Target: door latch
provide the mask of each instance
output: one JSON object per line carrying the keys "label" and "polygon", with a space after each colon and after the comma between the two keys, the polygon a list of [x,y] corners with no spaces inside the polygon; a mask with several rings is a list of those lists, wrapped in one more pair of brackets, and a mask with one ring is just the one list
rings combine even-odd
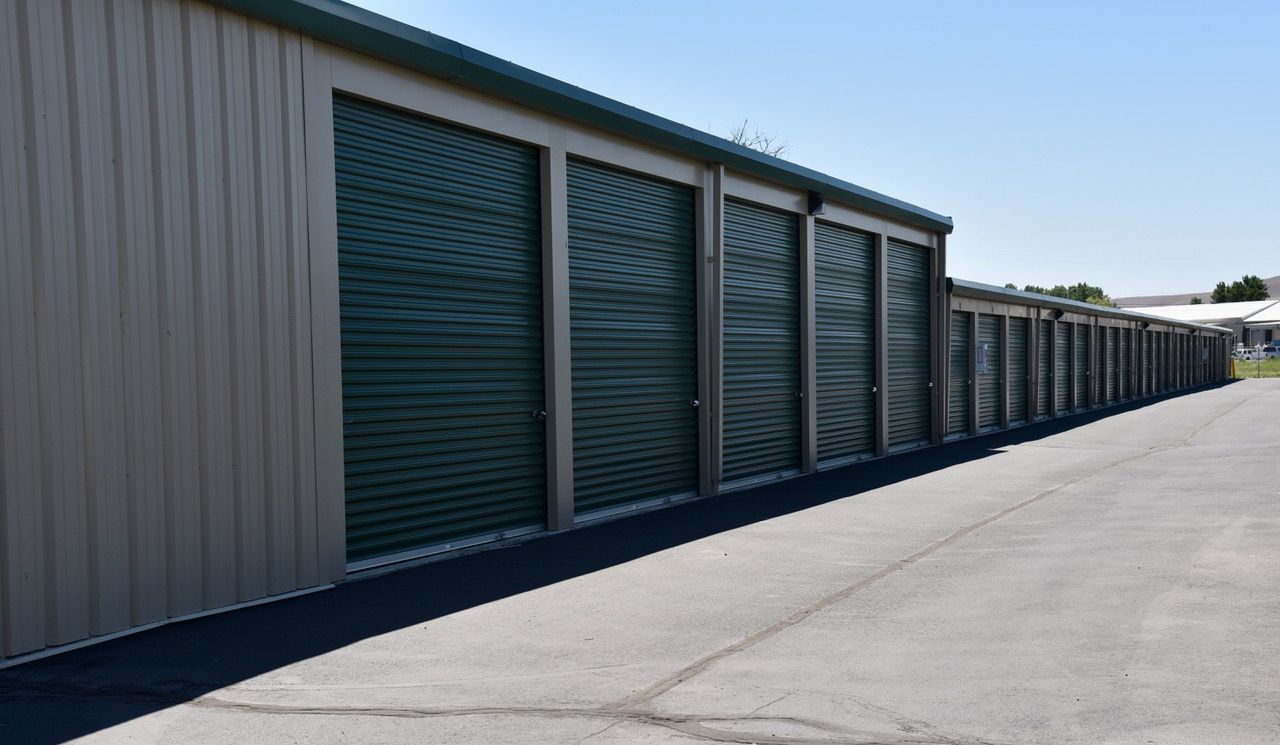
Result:
{"label": "door latch", "polygon": [[542,422],[542,421],[546,421],[547,416],[547,412],[544,410],[538,409],[540,410],[534,410],[531,414],[531,416],[534,420]]}

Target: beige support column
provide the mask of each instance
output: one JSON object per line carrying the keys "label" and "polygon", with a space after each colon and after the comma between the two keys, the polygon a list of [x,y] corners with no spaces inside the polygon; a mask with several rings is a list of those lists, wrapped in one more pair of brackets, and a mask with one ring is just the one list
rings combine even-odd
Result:
{"label": "beige support column", "polygon": [[1000,335],[1001,351],[1001,357],[999,363],[999,369],[1001,377],[1001,385],[1000,385],[1002,401],[1000,416],[1000,425],[1002,429],[1008,429],[1010,425],[1009,402],[1010,385],[1009,322],[1009,316],[1005,314],[1000,317],[1001,321]]}
{"label": "beige support column", "polygon": [[888,452],[888,331],[887,264],[887,235],[879,234],[875,237],[874,260],[875,272],[874,283],[875,313],[875,381],[874,386],[876,419],[875,452],[876,456],[885,456]]}
{"label": "beige support column", "polygon": [[703,459],[706,464],[700,479],[700,487],[708,494],[717,493],[723,477],[723,310],[724,287],[723,266],[724,232],[724,166],[714,163],[708,168],[704,193],[704,208],[709,239],[705,245],[703,266],[705,295],[700,304],[706,315],[706,321],[704,358],[707,366],[706,391],[699,422],[705,433]]}
{"label": "beige support column", "polygon": [[946,233],[936,233],[936,246],[931,253],[931,286],[933,290],[930,325],[932,342],[930,374],[931,442],[935,444],[942,442],[946,429],[946,397],[945,372],[948,366],[949,344],[949,327],[942,325],[948,323],[949,299],[947,295],[946,256]]}
{"label": "beige support column", "polygon": [[722,295],[722,274],[719,259],[722,238],[723,166],[712,164],[705,169],[703,184],[699,192],[697,218],[697,292],[698,398],[699,494],[704,496],[716,493],[720,477],[721,459],[720,441],[721,361],[720,351]]}
{"label": "beige support column", "polygon": [[571,352],[567,196],[567,164],[563,130],[555,129],[548,147],[541,149],[541,193],[543,256],[544,405],[546,414],[547,502],[547,529],[554,531],[567,529],[573,526],[575,517],[573,466]]}
{"label": "beige support column", "polygon": [[338,280],[336,185],[333,124],[331,58],[308,38],[302,41],[302,62],[304,83],[305,153],[308,192],[307,199],[308,254],[310,273],[312,362],[318,569],[320,580],[329,582],[342,579],[346,573],[346,542],[339,285]]}
{"label": "beige support column", "polygon": [[805,215],[799,219],[801,324],[800,333],[801,398],[801,467],[804,472],[811,473],[817,471],[816,313],[815,235],[813,215]]}

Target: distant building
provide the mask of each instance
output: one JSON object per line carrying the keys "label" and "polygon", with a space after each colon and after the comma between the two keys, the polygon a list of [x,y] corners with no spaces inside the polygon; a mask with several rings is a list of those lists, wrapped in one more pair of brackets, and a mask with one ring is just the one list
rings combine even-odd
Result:
{"label": "distant building", "polygon": [[1190,322],[1210,324],[1230,329],[1237,337],[1237,342],[1249,346],[1268,343],[1277,337],[1280,326],[1280,298],[1267,300],[1225,303],[1211,303],[1156,306],[1142,306],[1142,312]]}
{"label": "distant building", "polygon": [[[1193,298],[1199,298],[1202,303],[1209,304],[1212,293],[1211,289],[1201,292],[1148,296],[1135,296],[1115,298],[1113,300],[1117,307],[1126,308],[1140,308],[1147,313],[1151,308],[1163,306],[1177,306],[1189,304]],[[1271,298],[1280,299],[1280,274],[1263,280],[1267,287]]]}

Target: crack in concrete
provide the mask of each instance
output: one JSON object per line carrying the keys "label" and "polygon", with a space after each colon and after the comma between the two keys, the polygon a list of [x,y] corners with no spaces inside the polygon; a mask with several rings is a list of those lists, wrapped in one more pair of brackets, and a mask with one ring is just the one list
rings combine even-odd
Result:
{"label": "crack in concrete", "polygon": [[[624,722],[661,727],[700,740],[741,745],[997,745],[988,741],[957,739],[931,733],[927,736],[897,735],[851,730],[826,722],[800,717],[778,716],[730,716],[660,713],[640,709],[556,707],[467,707],[445,708],[323,706],[307,706],[237,702],[207,696],[192,701],[189,705],[207,709],[275,715],[302,715],[373,716],[417,719],[474,716],[524,716],[558,718],[594,718],[611,720],[610,725],[584,738],[588,739]],[[787,723],[825,732],[832,736],[793,736],[721,730],[708,725],[716,723],[752,723],[768,722]]]}
{"label": "crack in concrete", "polygon": [[[196,684],[184,681],[169,681],[151,686],[93,685],[48,681],[0,682],[0,692],[8,697],[46,698],[55,697],[81,698],[86,696],[126,703],[184,705],[217,710],[282,715],[335,715],[422,718],[498,715],[562,718],[593,718],[610,720],[610,724],[583,739],[590,739],[623,722],[661,727],[702,741],[749,745],[999,745],[993,740],[949,737],[928,724],[862,701],[870,709],[880,709],[901,725],[910,724],[918,733],[892,734],[853,730],[829,722],[789,716],[754,716],[756,712],[785,698],[787,694],[743,716],[657,713],[643,706],[734,654],[746,650],[792,626],[1005,517],[1105,471],[1154,455],[1187,446],[1206,428],[1250,403],[1246,398],[1230,410],[1217,414],[1174,443],[1155,447],[1109,462],[955,531],[904,558],[887,564],[872,574],[827,595],[732,644],[700,658],[676,672],[620,700],[597,707],[511,707],[495,706],[450,708],[309,706],[240,702],[195,695]],[[722,730],[709,724],[785,723],[817,730],[830,736],[791,736]]]}
{"label": "crack in concrete", "polygon": [[721,661],[758,644],[900,571],[1011,514],[1108,470],[1169,450],[1187,446],[1196,435],[1223,417],[1233,413],[1247,403],[1247,399],[1231,409],[1213,416],[1180,440],[1168,445],[1160,446],[1109,462],[1085,474],[1072,478],[978,521],[953,532],[905,558],[892,562],[869,576],[826,595],[736,642],[706,655],[649,686],[611,704],[609,708],[634,708],[648,703],[711,668]]}

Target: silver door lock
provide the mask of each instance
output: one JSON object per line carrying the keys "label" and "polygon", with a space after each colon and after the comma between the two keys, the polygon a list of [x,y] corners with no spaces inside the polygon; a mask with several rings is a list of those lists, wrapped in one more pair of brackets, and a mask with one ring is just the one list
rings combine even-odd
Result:
{"label": "silver door lock", "polygon": [[693,399],[689,402],[691,407],[696,408],[700,407],[700,401],[697,399]]}
{"label": "silver door lock", "polygon": [[547,412],[544,410],[534,410],[531,414],[532,418],[537,421],[545,421],[547,417]]}

